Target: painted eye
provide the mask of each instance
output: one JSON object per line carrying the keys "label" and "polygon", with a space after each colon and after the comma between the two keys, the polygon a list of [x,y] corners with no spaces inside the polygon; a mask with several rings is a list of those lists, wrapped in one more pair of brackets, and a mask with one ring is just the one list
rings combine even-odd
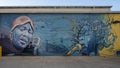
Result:
{"label": "painted eye", "polygon": [[27,31],[31,34],[33,34],[33,31],[30,29]]}
{"label": "painted eye", "polygon": [[21,27],[18,28],[22,31],[26,30],[26,27],[21,26]]}

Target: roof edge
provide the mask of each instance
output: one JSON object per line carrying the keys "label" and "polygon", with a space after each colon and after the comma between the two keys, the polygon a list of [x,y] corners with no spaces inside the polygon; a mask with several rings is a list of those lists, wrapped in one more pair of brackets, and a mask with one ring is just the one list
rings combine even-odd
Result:
{"label": "roof edge", "polygon": [[0,6],[0,8],[111,8],[113,6]]}

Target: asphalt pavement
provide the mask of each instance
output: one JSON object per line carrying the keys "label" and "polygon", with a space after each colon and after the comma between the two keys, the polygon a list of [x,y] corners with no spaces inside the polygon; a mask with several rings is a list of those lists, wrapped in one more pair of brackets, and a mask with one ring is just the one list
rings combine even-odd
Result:
{"label": "asphalt pavement", "polygon": [[110,57],[111,56],[107,57],[93,56],[5,56],[1,58],[0,59],[0,68],[120,68],[120,57],[112,57],[114,56]]}

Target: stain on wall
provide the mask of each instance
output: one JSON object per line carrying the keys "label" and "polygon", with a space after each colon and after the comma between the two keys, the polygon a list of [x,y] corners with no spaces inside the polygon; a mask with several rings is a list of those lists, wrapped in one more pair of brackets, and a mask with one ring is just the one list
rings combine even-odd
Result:
{"label": "stain on wall", "polygon": [[27,55],[31,56],[35,55],[36,56],[119,56],[120,54],[120,41],[119,43],[120,37],[120,30],[119,32],[120,26],[120,14],[116,14],[98,13],[78,13],[74,14],[74,13],[69,14],[57,13],[52,14],[46,13],[48,14],[33,13],[35,14],[19,13],[21,14],[0,14],[0,44],[2,47],[3,51],[2,52],[3,56],[14,56],[19,55],[23,56]]}

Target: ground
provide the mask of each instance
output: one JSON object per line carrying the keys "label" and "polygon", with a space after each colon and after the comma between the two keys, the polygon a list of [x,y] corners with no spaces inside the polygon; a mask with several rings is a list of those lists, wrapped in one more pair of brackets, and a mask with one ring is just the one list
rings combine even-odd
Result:
{"label": "ground", "polygon": [[8,57],[2,57],[0,60],[0,68],[120,68],[120,57],[107,57],[91,56],[12,56]]}

